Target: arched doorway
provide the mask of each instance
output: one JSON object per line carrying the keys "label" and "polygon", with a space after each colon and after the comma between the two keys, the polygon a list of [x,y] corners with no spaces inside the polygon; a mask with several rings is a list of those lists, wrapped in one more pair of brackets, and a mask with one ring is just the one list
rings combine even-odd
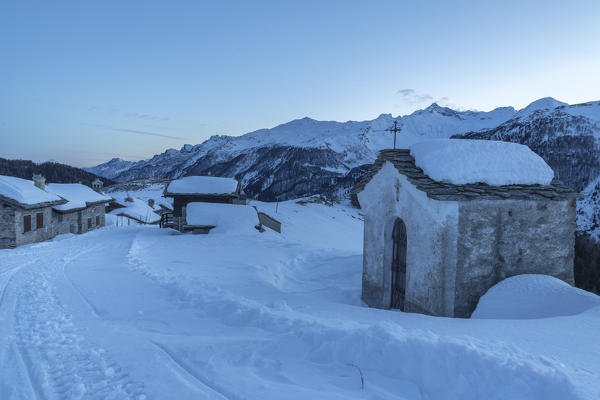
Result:
{"label": "arched doorway", "polygon": [[393,249],[392,255],[391,296],[390,308],[404,311],[404,307],[406,280],[406,264],[407,240],[406,227],[402,219],[397,218],[394,224],[392,235]]}

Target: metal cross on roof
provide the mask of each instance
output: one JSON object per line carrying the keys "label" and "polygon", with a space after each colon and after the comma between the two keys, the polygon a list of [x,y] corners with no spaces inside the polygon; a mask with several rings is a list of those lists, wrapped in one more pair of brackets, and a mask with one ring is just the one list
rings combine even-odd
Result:
{"label": "metal cross on roof", "polygon": [[395,119],[393,127],[391,127],[385,130],[386,131],[394,132],[394,144],[393,148],[396,149],[396,134],[401,131],[401,127],[400,129],[397,125],[397,121]]}

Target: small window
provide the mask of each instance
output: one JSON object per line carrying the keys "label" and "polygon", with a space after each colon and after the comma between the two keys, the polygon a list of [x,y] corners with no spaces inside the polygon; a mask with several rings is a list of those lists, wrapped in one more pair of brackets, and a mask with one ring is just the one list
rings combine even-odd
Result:
{"label": "small window", "polygon": [[61,223],[63,222],[63,216],[62,214],[58,214],[58,222]]}
{"label": "small window", "polygon": [[74,224],[70,224],[70,233],[74,233],[73,234],[77,233],[76,229],[76,225]]}
{"label": "small window", "polygon": [[39,229],[43,228],[44,222],[44,214],[42,213],[37,213],[36,216],[36,228]]}
{"label": "small window", "polygon": [[89,230],[92,226],[92,218],[88,218],[87,221],[87,226]]}
{"label": "small window", "polygon": [[31,215],[24,215],[23,218],[23,227],[24,225],[23,231],[26,232],[30,232],[31,230]]}
{"label": "small window", "polygon": [[95,219],[96,217],[96,226],[99,226],[100,224],[100,216],[96,216]]}

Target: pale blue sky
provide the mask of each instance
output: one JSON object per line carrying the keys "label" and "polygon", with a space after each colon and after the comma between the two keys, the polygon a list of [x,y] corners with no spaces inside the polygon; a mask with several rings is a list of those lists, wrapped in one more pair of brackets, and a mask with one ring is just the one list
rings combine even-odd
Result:
{"label": "pale blue sky", "polygon": [[213,134],[236,135],[303,117],[338,121],[372,119],[382,113],[405,114],[434,102],[461,108],[486,110],[509,105],[519,108],[540,97],[550,96],[569,103],[600,100],[600,1],[441,1],[437,2],[391,1],[213,1],[136,1],[3,1],[0,7],[0,157],[42,160],[52,159],[74,165],[94,165],[114,157],[140,159],[186,143],[198,144]]}

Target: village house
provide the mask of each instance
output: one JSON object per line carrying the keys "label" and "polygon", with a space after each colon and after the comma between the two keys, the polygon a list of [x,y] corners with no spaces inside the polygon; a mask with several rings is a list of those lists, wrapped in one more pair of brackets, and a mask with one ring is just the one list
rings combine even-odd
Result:
{"label": "village house", "polygon": [[22,245],[47,240],[63,233],[83,233],[105,225],[104,205],[110,198],[97,193],[82,184],[54,184],[46,185],[43,177],[39,175],[34,175],[33,182],[15,177],[0,176],[0,248],[12,248]]}
{"label": "village house", "polygon": [[[0,175],[0,249],[13,248],[22,245],[47,240],[56,236],[56,229],[52,225],[52,207],[66,204],[66,200],[54,194],[46,192],[42,188],[34,186],[34,182],[14,177]],[[43,186],[43,178],[36,176],[36,185]]]}
{"label": "village house", "polygon": [[542,159],[525,146],[502,142],[455,140],[413,144],[410,149],[382,150],[370,172],[353,190],[354,201],[359,203],[364,212],[364,244],[362,298],[368,306],[450,317],[470,317],[483,293],[501,280],[519,274],[548,274],[573,285],[574,242],[576,225],[576,193],[553,179],[553,172]]}
{"label": "village house", "polygon": [[161,226],[173,228],[183,232],[186,231],[194,231],[197,233],[206,233],[215,226],[208,224],[192,224],[187,219],[187,208],[190,203],[217,203],[238,205],[242,205],[246,203],[244,195],[241,189],[240,182],[233,178],[229,178],[208,176],[189,176],[171,181],[166,187],[162,197],[173,198],[173,213],[164,213],[162,217]]}
{"label": "village house", "polygon": [[61,184],[51,183],[46,185],[45,190],[67,200],[67,203],[59,205],[53,206],[53,221],[57,234],[71,233],[80,234],[105,226],[105,204],[113,199],[101,193],[99,193],[82,184]]}
{"label": "village house", "polygon": [[159,223],[161,219],[161,213],[168,212],[164,209],[171,211],[167,204],[160,204],[158,205],[154,202],[145,201],[141,199],[132,196],[127,193],[113,193],[113,199],[106,207],[106,213],[117,217],[116,222],[117,225],[148,224],[154,225]]}

